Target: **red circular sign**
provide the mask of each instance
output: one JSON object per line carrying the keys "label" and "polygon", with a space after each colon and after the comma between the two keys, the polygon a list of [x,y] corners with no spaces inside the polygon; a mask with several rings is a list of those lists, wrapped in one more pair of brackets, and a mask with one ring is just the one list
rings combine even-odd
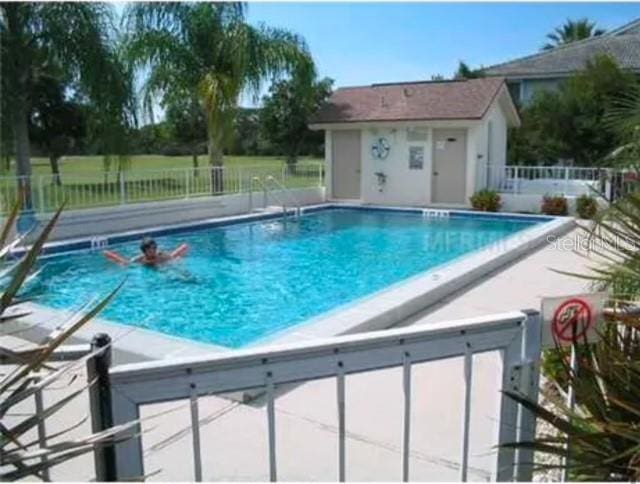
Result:
{"label": "red circular sign", "polygon": [[552,329],[553,336],[556,341],[569,342],[577,342],[577,340],[585,336],[592,324],[592,311],[590,305],[582,299],[575,298],[566,301],[557,308],[553,316]]}

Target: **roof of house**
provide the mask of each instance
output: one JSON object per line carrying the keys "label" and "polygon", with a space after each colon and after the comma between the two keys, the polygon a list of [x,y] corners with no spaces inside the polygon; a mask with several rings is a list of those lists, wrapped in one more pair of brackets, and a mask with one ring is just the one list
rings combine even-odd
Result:
{"label": "roof of house", "polygon": [[514,77],[532,77],[565,76],[584,68],[588,61],[598,55],[605,54],[615,59],[619,66],[623,68],[640,71],[640,18],[603,35],[563,45],[531,55],[485,68],[484,72],[489,76]]}
{"label": "roof of house", "polygon": [[605,35],[613,36],[618,35],[636,34],[640,34],[640,19],[636,19],[606,33]]}
{"label": "roof of house", "polygon": [[350,122],[439,120],[481,119],[489,108],[504,84],[504,80],[500,78],[484,78],[468,80],[416,82],[385,84],[377,84],[366,86],[341,88],[334,91],[326,104],[312,119],[311,124],[345,123]]}

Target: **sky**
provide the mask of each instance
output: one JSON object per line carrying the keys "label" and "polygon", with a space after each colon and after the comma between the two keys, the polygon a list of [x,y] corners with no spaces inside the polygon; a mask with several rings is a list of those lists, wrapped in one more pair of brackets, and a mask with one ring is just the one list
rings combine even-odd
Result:
{"label": "sky", "polygon": [[[306,40],[321,77],[331,77],[336,87],[400,81],[429,80],[434,74],[449,77],[454,73],[460,59],[472,67],[486,66],[537,52],[545,42],[546,35],[569,19],[589,18],[601,28],[612,29],[640,17],[640,3],[571,2],[567,3],[541,2],[450,3],[382,2],[248,2],[248,21],[253,24],[263,23],[269,26],[286,28],[300,35]],[[258,100],[246,95],[240,100],[243,106],[254,106]],[[116,9],[121,14],[125,4],[116,1]],[[158,107],[159,119],[164,115]],[[266,84],[261,92],[268,90]]]}
{"label": "sky", "polygon": [[263,22],[270,26],[288,28],[304,37],[316,62],[320,75],[334,78],[336,87],[384,82],[405,81],[430,79],[432,75],[441,74],[449,78],[457,67],[459,60],[463,60],[471,66],[489,65],[536,52],[545,42],[545,35],[568,19],[589,18],[602,28],[611,29],[640,17],[640,3],[346,3],[301,3],[249,2],[248,19],[251,23]]}

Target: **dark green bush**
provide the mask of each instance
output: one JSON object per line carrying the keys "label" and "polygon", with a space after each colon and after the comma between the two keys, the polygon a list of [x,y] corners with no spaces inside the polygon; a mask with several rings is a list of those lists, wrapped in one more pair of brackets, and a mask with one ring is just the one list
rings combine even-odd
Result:
{"label": "dark green bush", "polygon": [[472,207],[476,210],[490,212],[497,212],[501,207],[501,200],[500,196],[496,191],[487,189],[482,189],[474,194],[470,199]]}
{"label": "dark green bush", "polygon": [[598,208],[597,202],[595,198],[589,195],[583,194],[576,199],[576,211],[579,217],[583,219],[591,219],[597,214]]}
{"label": "dark green bush", "polygon": [[564,216],[568,215],[568,206],[567,199],[562,196],[544,196],[541,207],[541,211],[543,214],[555,216]]}

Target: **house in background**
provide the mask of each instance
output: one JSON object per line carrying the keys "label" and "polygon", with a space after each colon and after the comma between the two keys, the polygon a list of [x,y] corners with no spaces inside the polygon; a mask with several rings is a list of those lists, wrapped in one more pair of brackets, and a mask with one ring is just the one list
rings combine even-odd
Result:
{"label": "house in background", "polygon": [[538,90],[556,89],[562,80],[567,78],[584,68],[587,62],[599,55],[605,54],[615,60],[620,67],[640,74],[640,18],[600,36],[578,41],[563,45],[531,55],[488,67],[483,70],[485,75],[505,78],[514,100],[519,103],[526,104]]}
{"label": "house in background", "polygon": [[364,203],[421,206],[469,206],[469,198],[477,189],[486,186],[486,165],[503,166],[506,162],[507,127],[519,125],[519,116],[504,80],[499,77],[467,80],[419,82],[385,84],[337,89],[312,121],[311,128],[325,130],[325,157],[327,198],[337,200],[352,200]]}

